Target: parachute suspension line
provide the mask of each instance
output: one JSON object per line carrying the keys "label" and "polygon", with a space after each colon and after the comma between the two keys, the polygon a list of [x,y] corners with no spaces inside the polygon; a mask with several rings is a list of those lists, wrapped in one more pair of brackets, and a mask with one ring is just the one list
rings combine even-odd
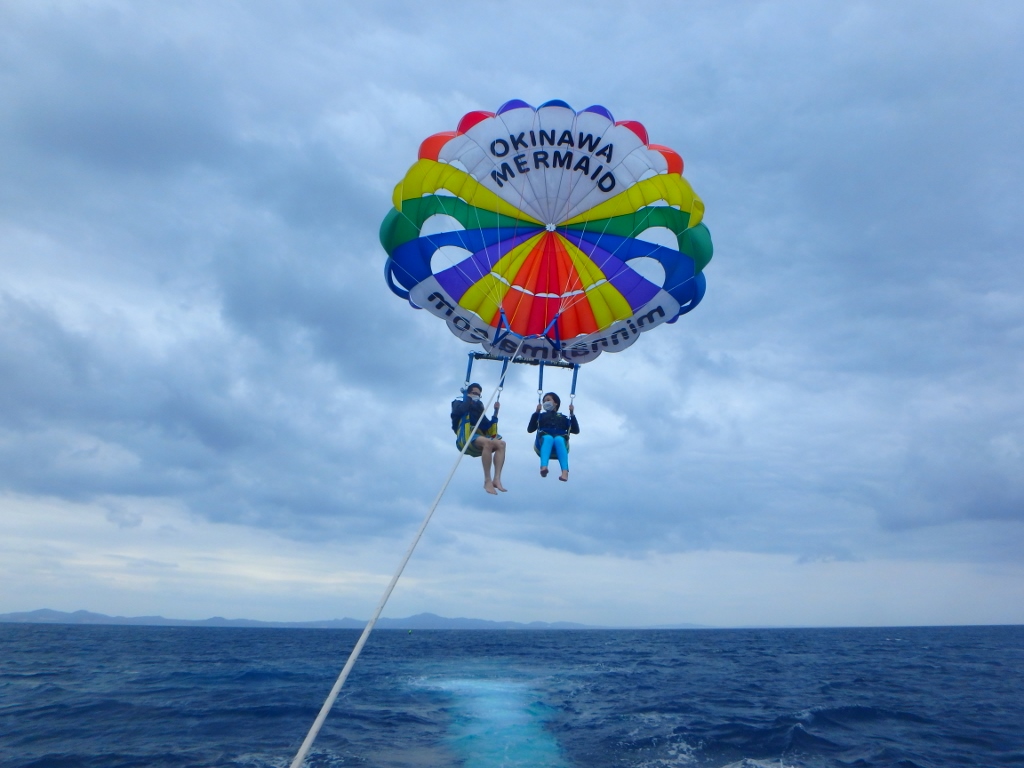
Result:
{"label": "parachute suspension line", "polygon": [[491,342],[492,345],[496,345],[512,332],[511,326],[505,313],[504,307],[499,307],[499,313],[498,324],[495,330],[494,338]]}
{"label": "parachute suspension line", "polygon": [[[515,319],[515,315],[519,310],[518,302],[511,319],[506,316],[505,308],[508,293],[506,289],[503,295],[497,296],[501,292],[495,284],[495,296],[491,297],[498,309],[499,315],[493,345],[506,336],[513,332],[512,323]],[[531,205],[526,206],[526,199],[527,185],[533,186],[527,175],[525,185],[523,181],[524,177],[520,176],[520,183],[512,188],[518,192],[518,211],[524,213],[529,209],[532,213],[532,217],[541,222],[542,214]],[[526,228],[532,228],[536,225],[530,225],[523,222],[522,218],[515,216],[514,221],[512,239],[518,239],[521,227]],[[511,133],[513,132],[507,124],[501,114],[496,114],[495,118]],[[492,267],[491,274],[497,276],[501,282],[510,285],[502,276],[498,276]],[[507,198],[501,197],[514,206],[515,204],[511,195]],[[501,332],[503,327],[508,329],[505,333]],[[486,148],[477,144],[482,151]],[[537,120],[536,114],[533,121]]]}
{"label": "parachute suspension line", "polygon": [[[593,286],[583,286],[581,293],[567,297],[569,287],[568,278],[562,292],[564,298],[560,304],[559,315],[578,304],[588,300],[588,290]],[[640,216],[634,219],[634,227],[630,236],[634,236],[639,232],[646,228],[651,216],[650,209],[647,205],[635,212]],[[599,229],[591,229],[591,221],[584,221],[579,229],[581,238],[589,231],[600,232],[600,236],[606,234],[612,222],[612,217],[603,219],[603,226]],[[621,249],[625,247],[626,242],[624,238],[622,241],[615,245],[614,249],[608,252],[610,256],[617,258]],[[604,277],[609,281],[622,272],[605,272]]]}
{"label": "parachute suspension line", "polygon": [[[568,296],[572,270],[567,270],[565,283],[562,289],[562,300],[559,307],[558,316],[578,305],[589,300],[588,292],[593,286],[581,284],[581,290],[579,294]],[[565,197],[565,209],[559,214],[562,220],[568,220],[572,207],[572,192],[576,184],[571,180],[569,190]],[[577,225],[572,229],[578,229],[581,239],[590,229],[591,220],[582,221],[582,226]],[[606,231],[612,219],[606,217],[602,231]],[[608,126],[600,138],[604,140],[608,131],[613,130],[615,126]],[[564,177],[559,177],[559,192],[564,178]],[[569,241],[568,245],[581,251],[576,245]],[[611,275],[605,274],[605,279],[610,279]],[[575,262],[570,254],[569,260]],[[563,233],[562,238],[569,240]],[[561,340],[558,345],[561,352]],[[583,178],[587,178],[584,173]]]}
{"label": "parachute suspension line", "polygon": [[573,364],[573,371],[571,387],[570,398],[570,404],[572,404],[576,395],[576,390],[577,380],[580,364]]}
{"label": "parachute suspension line", "polygon": [[462,390],[464,394],[471,383],[471,377],[473,365],[475,357],[473,352],[468,353],[468,364],[466,372],[465,381]]}
{"label": "parachute suspension line", "polygon": [[[559,357],[562,357],[562,346],[559,326],[559,322],[562,310],[560,307],[551,320],[541,333],[541,335],[553,348]],[[547,335],[553,331],[554,339]]]}
{"label": "parachute suspension line", "polygon": [[[465,454],[472,441],[466,441],[406,552],[383,594],[372,616],[364,629],[304,740],[291,763],[289,768],[300,768],[309,752],[330,711],[383,610],[390,596],[413,553]],[[492,393],[480,417],[474,426],[474,431],[478,428],[492,402],[498,397],[503,386],[506,361],[499,384]],[[521,341],[512,357],[519,353],[523,342]]]}
{"label": "parachute suspension line", "polygon": [[[504,358],[498,386],[496,391],[495,402],[500,402],[500,397],[503,390],[506,375],[510,361],[510,358]],[[524,339],[519,346],[521,349]]]}
{"label": "parachute suspension line", "polygon": [[[458,274],[472,282],[476,281],[478,275],[467,270],[466,263],[472,259],[465,259],[457,261],[436,246],[432,255],[432,260],[440,254],[450,269],[455,269]],[[390,255],[385,265],[385,276],[388,284],[397,295],[412,303],[409,292],[394,283],[394,276],[396,269],[409,276],[409,271],[394,263]],[[441,237],[448,235],[457,237],[463,249],[473,254],[474,246],[467,239],[467,231],[464,229],[438,233]],[[497,305],[501,304],[500,292],[494,286],[488,285],[484,287],[486,296]],[[418,233],[423,222],[418,223],[404,211],[404,207],[396,209],[406,222],[417,229]],[[456,198],[455,193],[443,187]],[[435,197],[439,190],[434,190]],[[418,234],[418,239],[425,237]],[[444,213],[444,208],[439,212]]]}
{"label": "parachute suspension line", "polygon": [[[467,270],[466,263],[472,259],[465,259],[457,261],[440,249],[435,247],[432,255],[432,259],[440,254],[450,269],[455,269],[457,273],[475,283],[478,275]],[[393,276],[395,271],[393,260],[390,256],[385,266],[385,275],[388,285],[399,295],[412,303],[408,292],[394,284]],[[464,229],[440,233],[440,236],[449,235],[456,237],[464,250],[474,253],[474,245],[467,240],[468,231]],[[501,301],[500,292],[493,286],[487,285],[485,289],[485,295],[500,307]],[[406,222],[417,229],[417,238],[423,238],[419,233],[423,222],[418,223],[401,208],[396,208]],[[443,188],[459,200],[453,191]],[[404,273],[408,274],[408,270],[402,269]],[[435,197],[439,190],[434,190]],[[445,212],[443,206],[440,212]]]}
{"label": "parachute suspension line", "polygon": [[[476,251],[477,245],[467,241],[468,230],[463,229],[458,231],[457,236],[462,245],[463,249],[473,255],[456,263],[450,256],[447,260],[450,266],[471,284],[483,287],[485,296],[498,307],[502,306],[503,297],[501,293],[498,281],[480,281],[477,269],[476,259],[481,253],[487,254],[493,245],[482,245],[481,251]],[[489,275],[495,275],[494,269],[489,267]]]}

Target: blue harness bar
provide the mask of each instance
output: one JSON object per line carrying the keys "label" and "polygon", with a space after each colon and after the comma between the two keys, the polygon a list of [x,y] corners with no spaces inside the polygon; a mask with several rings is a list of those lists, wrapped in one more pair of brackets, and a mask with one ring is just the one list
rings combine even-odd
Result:
{"label": "blue harness bar", "polygon": [[543,361],[519,357],[512,358],[481,352],[470,352],[469,355],[472,365],[472,360],[479,360],[508,361],[514,364],[532,365],[565,368],[563,369],[578,368],[579,364],[572,363],[556,360]]}
{"label": "blue harness bar", "polygon": [[503,389],[509,363],[539,366],[538,395],[538,403],[541,399],[543,394],[543,379],[545,366],[551,366],[566,369],[573,369],[572,379],[570,399],[575,397],[579,369],[581,365],[556,360],[550,361],[544,361],[519,357],[513,358],[480,352],[469,352],[468,357],[468,362],[463,392],[469,386],[474,362],[478,360],[502,361],[502,367],[496,400],[500,400],[500,394]]}

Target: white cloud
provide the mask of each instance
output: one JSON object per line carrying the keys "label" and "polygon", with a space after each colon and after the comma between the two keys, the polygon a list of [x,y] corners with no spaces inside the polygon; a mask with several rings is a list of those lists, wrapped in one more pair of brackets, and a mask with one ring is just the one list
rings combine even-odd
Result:
{"label": "white cloud", "polygon": [[[385,614],[404,617],[425,608],[450,616],[473,615],[496,620],[564,620],[620,626],[695,623],[716,626],[859,625],[1024,622],[1021,565],[876,559],[856,562],[825,558],[802,563],[788,556],[714,550],[626,557],[572,554],[508,536],[516,521],[468,507],[442,508],[404,574]],[[4,606],[16,611],[44,607],[71,611],[87,603],[91,609],[115,615],[152,614],[155,594],[171,618],[241,617],[300,621],[343,617],[369,618],[408,543],[395,538],[376,542],[322,544],[297,541],[241,525],[210,523],[171,503],[134,500],[128,526],[120,502],[80,504],[7,495],[2,501]]]}

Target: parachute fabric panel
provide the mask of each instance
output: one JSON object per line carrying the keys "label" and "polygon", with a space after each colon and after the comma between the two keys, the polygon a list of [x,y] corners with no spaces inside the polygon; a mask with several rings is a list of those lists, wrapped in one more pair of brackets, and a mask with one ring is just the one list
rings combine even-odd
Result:
{"label": "parachute fabric panel", "polygon": [[520,354],[529,359],[588,362],[606,351],[619,351],[631,345],[640,334],[691,311],[703,297],[706,285],[702,272],[714,253],[709,232],[702,222],[705,205],[682,176],[683,160],[673,149],[649,143],[646,128],[636,121],[616,122],[606,107],[593,106],[576,113],[565,101],[550,101],[537,108],[515,99],[492,112],[474,111],[461,118],[457,130],[436,134],[422,141],[418,160],[395,189],[392,210],[381,225],[380,240],[389,256],[384,272],[390,289],[411,304],[444,319],[454,334],[497,355],[507,355],[524,340]]}

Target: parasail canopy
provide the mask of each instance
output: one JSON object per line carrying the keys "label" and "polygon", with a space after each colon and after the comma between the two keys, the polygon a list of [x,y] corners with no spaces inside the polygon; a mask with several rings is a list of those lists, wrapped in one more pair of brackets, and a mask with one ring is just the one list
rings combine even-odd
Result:
{"label": "parasail canopy", "polygon": [[675,320],[698,305],[706,288],[702,271],[713,255],[710,234],[701,221],[705,206],[682,175],[684,161],[673,149],[650,143],[644,126],[634,121],[616,122],[606,107],[592,106],[577,113],[563,101],[550,101],[536,108],[514,99],[494,113],[478,111],[464,115],[456,131],[432,135],[421,144],[419,158],[393,192],[393,208],[381,225],[380,238],[388,256],[384,274],[393,293],[445,320],[452,333],[501,357],[518,353],[526,359],[583,362],[630,347],[642,333]]}

